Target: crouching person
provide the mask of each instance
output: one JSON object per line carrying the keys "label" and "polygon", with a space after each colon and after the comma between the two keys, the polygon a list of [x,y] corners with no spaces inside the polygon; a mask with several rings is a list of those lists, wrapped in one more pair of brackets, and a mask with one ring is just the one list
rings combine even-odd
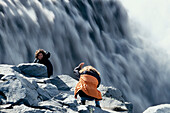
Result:
{"label": "crouching person", "polygon": [[95,100],[96,107],[102,108],[100,106],[99,100],[102,100],[101,92],[98,90],[97,89],[99,86],[101,81],[100,76],[100,74],[94,67],[90,66],[86,66],[83,68],[81,67],[85,64],[84,63],[80,63],[79,66],[74,69],[74,74],[79,77],[79,81],[76,86],[75,89],[74,95],[77,100],[77,96],[78,94],[81,98],[81,104],[84,105],[86,100],[91,100],[89,101]]}

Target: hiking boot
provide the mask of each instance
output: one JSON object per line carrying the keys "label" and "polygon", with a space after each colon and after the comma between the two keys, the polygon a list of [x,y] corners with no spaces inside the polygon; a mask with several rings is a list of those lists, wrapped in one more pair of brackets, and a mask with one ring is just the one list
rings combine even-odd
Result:
{"label": "hiking boot", "polygon": [[96,107],[101,108],[100,105],[96,105]]}
{"label": "hiking boot", "polygon": [[81,100],[80,106],[81,105],[85,105],[85,100]]}

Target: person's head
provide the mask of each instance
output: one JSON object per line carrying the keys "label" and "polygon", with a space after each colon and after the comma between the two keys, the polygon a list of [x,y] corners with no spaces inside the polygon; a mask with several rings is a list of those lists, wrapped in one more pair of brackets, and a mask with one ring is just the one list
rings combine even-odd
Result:
{"label": "person's head", "polygon": [[97,73],[99,76],[100,74],[94,67],[90,66],[86,66],[84,67],[78,72],[83,73],[85,71],[93,71]]}
{"label": "person's head", "polygon": [[42,60],[45,56],[46,53],[45,52],[43,49],[40,49],[36,51],[35,54],[35,58],[40,59],[38,60]]}

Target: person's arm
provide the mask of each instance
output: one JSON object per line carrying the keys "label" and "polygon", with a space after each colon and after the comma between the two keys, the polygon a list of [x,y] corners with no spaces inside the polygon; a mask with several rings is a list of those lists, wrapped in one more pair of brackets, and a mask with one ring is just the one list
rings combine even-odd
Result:
{"label": "person's arm", "polygon": [[79,72],[81,69],[79,66],[75,68],[74,69],[74,73],[79,79],[80,77],[80,73]]}
{"label": "person's arm", "polygon": [[80,78],[80,74],[79,71],[83,68],[81,67],[85,64],[84,63],[80,63],[79,66],[78,65],[75,69],[74,67],[74,74],[79,78]]}
{"label": "person's arm", "polygon": [[33,62],[34,63],[38,63],[38,59],[36,57]]}

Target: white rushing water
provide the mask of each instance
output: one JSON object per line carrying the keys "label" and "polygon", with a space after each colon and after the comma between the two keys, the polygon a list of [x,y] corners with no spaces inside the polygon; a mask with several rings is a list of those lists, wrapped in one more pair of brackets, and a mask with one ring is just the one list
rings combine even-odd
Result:
{"label": "white rushing water", "polygon": [[127,12],[123,7],[119,1],[113,0],[7,0],[0,0],[0,63],[17,64],[24,62],[32,62],[34,58],[34,54],[35,50],[42,48],[48,51],[52,54],[50,59],[54,67],[54,74],[68,74],[73,76],[73,68],[83,61],[87,65],[91,65],[97,68],[101,73],[102,83],[106,85],[113,86],[121,90],[127,101],[131,101],[134,105],[134,109],[135,113],[141,112],[151,105],[163,103],[169,103],[170,94],[169,93],[170,89],[169,76],[170,71],[169,70],[168,60],[166,54],[162,51],[150,46],[150,43],[140,34],[140,29],[135,29],[134,24],[129,23]]}
{"label": "white rushing water", "polygon": [[170,47],[170,19],[169,21],[170,15],[170,1],[168,0],[121,0],[127,11],[131,22],[135,22],[135,27],[140,30],[140,32],[144,38],[150,40],[152,43],[153,44],[159,48],[164,49],[169,55],[170,51],[169,49]]}

